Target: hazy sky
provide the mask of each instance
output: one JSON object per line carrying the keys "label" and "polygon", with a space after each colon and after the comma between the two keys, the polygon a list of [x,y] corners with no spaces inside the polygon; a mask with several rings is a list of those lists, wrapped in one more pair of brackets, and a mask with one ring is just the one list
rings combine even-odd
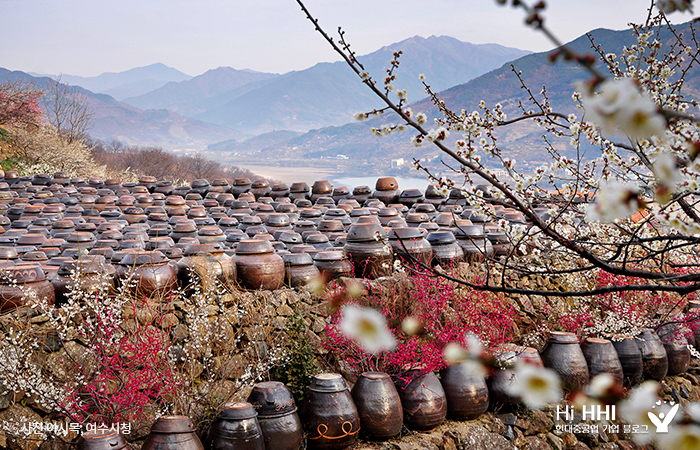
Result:
{"label": "hazy sky", "polygon": [[[105,72],[116,72],[160,62],[193,76],[220,66],[279,73],[306,68],[318,62],[338,59],[305,18],[295,0],[0,0],[0,67],[37,73],[93,76]],[[553,46],[539,33],[523,25],[523,11],[497,5],[493,0],[307,0],[306,5],[329,32],[342,25],[359,55],[415,35],[448,35],[471,43],[495,43],[535,51],[548,50]],[[625,29],[628,22],[642,22],[646,16],[649,0],[549,0],[545,17],[562,40],[569,41],[594,28]],[[692,19],[689,14],[672,16],[679,22]]]}

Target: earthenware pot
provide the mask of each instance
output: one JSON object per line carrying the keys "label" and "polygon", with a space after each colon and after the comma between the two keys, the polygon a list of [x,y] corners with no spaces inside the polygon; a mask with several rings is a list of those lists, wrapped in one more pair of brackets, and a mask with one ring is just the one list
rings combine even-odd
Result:
{"label": "earthenware pot", "polygon": [[404,416],[404,423],[408,428],[420,431],[429,431],[435,428],[445,420],[447,412],[447,401],[442,385],[434,373],[430,372],[423,374],[419,371],[413,370],[396,377],[394,381],[401,400]]}
{"label": "earthenware pot", "polygon": [[579,345],[577,336],[573,333],[555,331],[551,333],[549,343],[541,355],[544,365],[554,370],[558,373],[562,380],[563,387],[567,390],[575,390],[582,389],[589,383],[589,372],[585,357]]}
{"label": "earthenware pot", "polygon": [[257,413],[254,407],[248,402],[231,402],[223,405],[223,409],[218,415],[207,434],[206,443],[205,448],[209,450],[265,450],[265,442],[262,431],[257,419]]}
{"label": "earthenware pot", "polygon": [[257,383],[252,390],[247,400],[254,407],[258,414],[258,420],[265,442],[265,450],[299,450],[303,444],[303,428],[297,412],[297,408],[291,393],[282,382],[274,381]]}
{"label": "earthenware pot", "polygon": [[386,440],[399,434],[403,425],[403,412],[399,395],[389,375],[381,372],[365,372],[359,376],[351,392],[353,398],[358,410],[362,434],[365,438],[376,440]]}
{"label": "earthenware pot", "polygon": [[141,450],[205,450],[195,431],[194,425],[191,419],[185,416],[160,416],[152,426],[150,433],[146,438],[142,445]]}
{"label": "earthenware pot", "polygon": [[440,372],[440,380],[445,393],[447,404],[447,415],[452,418],[461,421],[474,419],[487,411],[489,404],[489,392],[486,383],[486,379],[478,373],[474,373],[472,366],[466,363],[452,363]]}

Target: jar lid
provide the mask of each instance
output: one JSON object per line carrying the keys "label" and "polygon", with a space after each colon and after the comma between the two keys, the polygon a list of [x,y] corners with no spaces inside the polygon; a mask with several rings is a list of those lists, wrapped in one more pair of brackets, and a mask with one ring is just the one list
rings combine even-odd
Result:
{"label": "jar lid", "polygon": [[242,420],[254,418],[258,415],[253,405],[247,402],[230,402],[223,405],[223,409],[217,416],[218,419],[229,420]]}
{"label": "jar lid", "polygon": [[160,416],[151,428],[151,433],[191,433],[195,431],[194,425],[191,419],[186,416],[177,415],[175,416]]}
{"label": "jar lid", "polygon": [[248,397],[248,401],[255,409],[260,418],[266,417],[267,418],[282,416],[295,412],[297,408],[292,395],[288,388],[283,383],[276,381],[257,383]]}
{"label": "jar lid", "polygon": [[554,343],[567,344],[578,344],[578,339],[575,333],[568,332],[564,332],[554,331],[550,333],[550,342]]}
{"label": "jar lid", "polygon": [[347,385],[340,374],[334,373],[323,373],[315,376],[309,388],[309,390],[317,392],[340,392],[348,389]]}

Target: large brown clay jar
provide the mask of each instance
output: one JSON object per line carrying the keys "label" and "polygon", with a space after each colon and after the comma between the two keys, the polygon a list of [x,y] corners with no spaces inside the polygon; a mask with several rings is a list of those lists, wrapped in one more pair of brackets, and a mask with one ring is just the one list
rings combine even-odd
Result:
{"label": "large brown clay jar", "polygon": [[191,418],[184,416],[161,416],[153,425],[149,434],[143,443],[141,450],[204,450],[202,443],[195,432],[195,428]]}
{"label": "large brown clay jar", "polygon": [[300,413],[300,417],[307,433],[307,448],[311,450],[334,450],[346,448],[352,445],[356,442],[360,426],[359,414],[345,382],[339,374],[331,373],[323,373],[315,376],[311,384]]}
{"label": "large brown clay jar", "polygon": [[642,355],[643,367],[643,374],[645,378],[656,380],[661,380],[668,374],[668,358],[662,342],[656,333],[651,329],[644,329],[637,337],[636,341]]}
{"label": "large brown clay jar", "polygon": [[303,443],[303,428],[297,412],[296,404],[291,393],[282,382],[275,381],[257,383],[252,390],[247,400],[256,410],[258,414],[258,420],[264,437],[266,450],[297,450],[301,448]]}
{"label": "large brown clay jar", "polygon": [[400,397],[404,414],[404,423],[408,428],[419,431],[429,431],[435,428],[445,420],[447,412],[447,402],[444,390],[435,374],[431,372],[423,374],[415,369],[399,376],[394,380]]}
{"label": "large brown clay jar", "polygon": [[489,404],[489,392],[487,387],[485,378],[479,374],[475,374],[472,367],[465,363],[456,363],[448,366],[440,372],[441,378],[441,383],[444,390],[447,402],[447,416],[460,421],[474,419],[487,411]]}
{"label": "large brown clay jar", "polygon": [[381,372],[364,372],[358,379],[351,392],[359,413],[362,433],[364,437],[374,440],[386,440],[399,434],[403,425],[403,412],[399,395],[389,375]]}
{"label": "large brown clay jar", "polygon": [[634,337],[629,336],[611,341],[618,355],[623,371],[623,385],[628,388],[637,384],[641,381],[643,373],[643,362],[641,352]]}
{"label": "large brown clay jar", "polygon": [[261,429],[257,419],[257,412],[249,402],[233,402],[224,404],[222,411],[218,414],[207,435],[205,448],[208,450],[265,450],[265,444]]}
{"label": "large brown clay jar", "polygon": [[160,251],[135,251],[126,254],[116,268],[115,278],[118,283],[128,283],[129,289],[134,291],[139,296],[164,298],[177,287],[177,279],[176,272],[173,266],[169,264],[167,259]]}
{"label": "large brown clay jar", "polygon": [[275,253],[270,241],[262,239],[251,239],[247,240],[241,240],[238,244],[234,258],[239,279],[245,288],[252,289],[277,290],[284,284],[285,271],[284,263],[281,256]]}
{"label": "large brown clay jar", "polygon": [[689,368],[691,357],[690,351],[687,347],[687,341],[677,324],[669,324],[660,328],[657,332],[661,340],[666,351],[669,366],[668,375],[677,375],[686,372]]}
{"label": "large brown clay jar", "polygon": [[291,253],[283,256],[283,260],[285,264],[285,284],[291,287],[305,286],[320,275],[319,269],[314,264],[313,258],[307,253]]}
{"label": "large brown clay jar", "polygon": [[589,370],[589,374],[591,378],[602,373],[608,373],[619,383],[623,383],[624,375],[621,363],[617,353],[611,341],[606,339],[594,338],[588,338],[584,341],[583,350]]}
{"label": "large brown clay jar", "polygon": [[379,223],[358,223],[351,226],[348,232],[346,243],[344,247],[344,252],[353,265],[355,276],[358,278],[370,278],[372,279],[391,275],[393,267],[393,254],[391,248],[387,242],[386,233]]}
{"label": "large brown clay jar", "polygon": [[216,289],[217,282],[221,285],[226,286],[236,282],[237,277],[236,268],[236,264],[232,258],[224,253],[224,249],[221,244],[217,243],[211,244],[195,244],[186,248],[184,252],[184,257],[177,262],[178,278],[180,284],[183,288],[192,287],[196,284],[200,284],[204,290]]}
{"label": "large brown clay jar", "polygon": [[47,279],[45,273],[39,265],[23,265],[3,268],[0,274],[0,312],[8,311],[24,305],[27,297],[34,298],[38,300],[44,300],[50,305],[55,304],[55,295],[53,286]]}
{"label": "large brown clay jar", "polygon": [[582,389],[588,384],[589,378],[589,372],[585,357],[579,345],[578,338],[574,333],[564,332],[552,332],[547,346],[541,355],[544,365],[556,371],[561,378],[564,389],[572,391]]}

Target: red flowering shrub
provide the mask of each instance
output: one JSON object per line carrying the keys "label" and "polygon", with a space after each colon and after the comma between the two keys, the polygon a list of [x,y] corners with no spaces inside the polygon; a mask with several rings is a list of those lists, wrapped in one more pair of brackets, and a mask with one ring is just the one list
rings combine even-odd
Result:
{"label": "red flowering shrub", "polygon": [[[397,347],[392,351],[374,355],[368,353],[343,335],[338,326],[341,314],[338,310],[332,315],[326,328],[323,346],[337,356],[338,362],[345,370],[356,374],[371,370],[379,370],[394,374],[410,369],[419,369],[424,372],[440,370],[446,365],[443,356],[443,349],[448,343],[457,342],[464,345],[466,334],[472,333],[480,337],[484,344],[494,346],[511,340],[517,317],[517,312],[504,296],[470,289],[440,277],[434,277],[421,273],[414,273],[404,277],[396,277],[395,281],[371,287],[367,295],[359,300],[362,305],[375,308],[386,317],[391,331],[398,341]],[[418,320],[423,326],[423,334],[411,336],[401,331],[401,323],[410,316]],[[331,292],[338,292],[336,287]]]}

